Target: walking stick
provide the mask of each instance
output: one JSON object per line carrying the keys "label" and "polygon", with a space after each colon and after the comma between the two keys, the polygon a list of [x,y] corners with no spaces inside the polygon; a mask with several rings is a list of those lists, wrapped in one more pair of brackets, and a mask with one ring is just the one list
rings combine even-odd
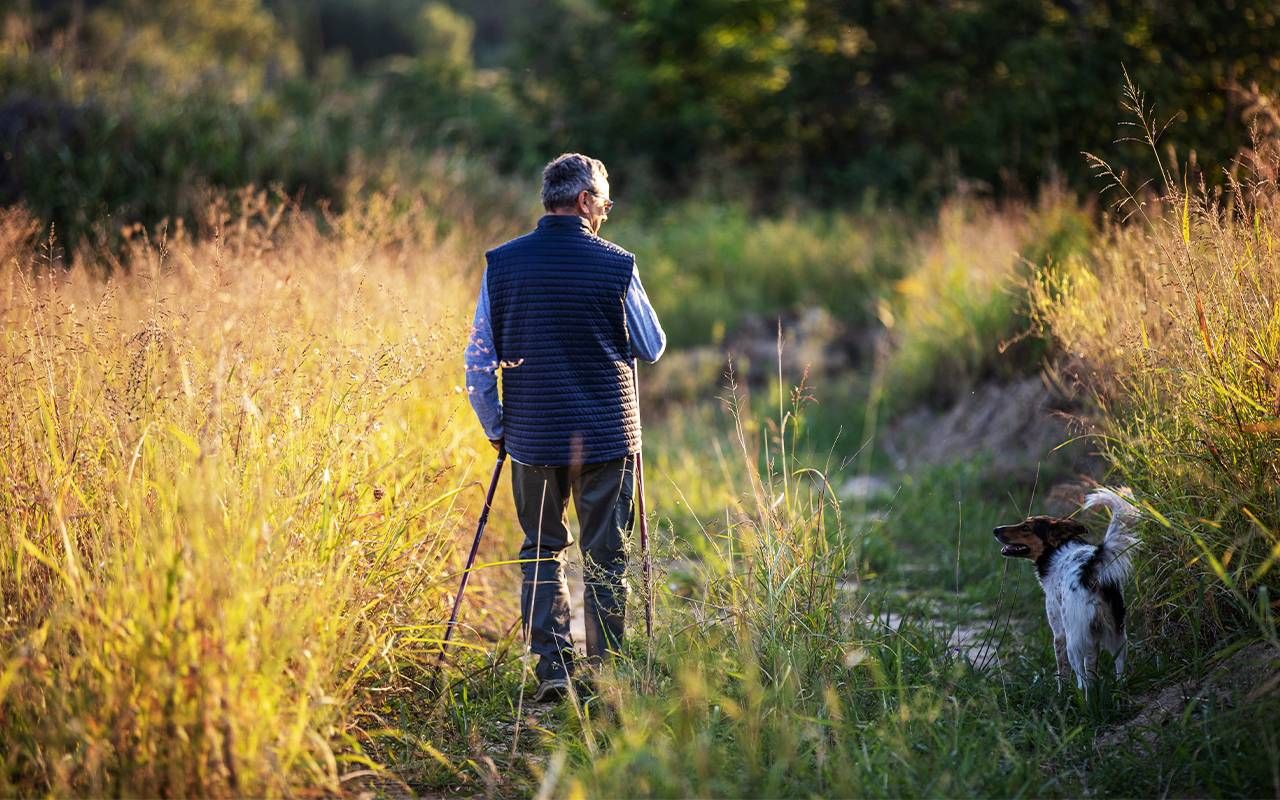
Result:
{"label": "walking stick", "polygon": [[501,471],[507,455],[504,445],[500,445],[497,458],[483,508],[478,522],[474,540],[467,560],[445,633],[437,666],[437,672],[443,667],[449,642],[456,624],[461,604],[482,536],[493,502]]}
{"label": "walking stick", "polygon": [[[651,641],[654,605],[651,575],[651,558],[649,541],[644,488],[643,455],[641,447],[636,456],[636,486],[640,532],[640,542],[642,554],[642,582],[644,587],[646,635]],[[633,359],[633,383],[635,388],[637,408],[639,404],[638,362]]]}

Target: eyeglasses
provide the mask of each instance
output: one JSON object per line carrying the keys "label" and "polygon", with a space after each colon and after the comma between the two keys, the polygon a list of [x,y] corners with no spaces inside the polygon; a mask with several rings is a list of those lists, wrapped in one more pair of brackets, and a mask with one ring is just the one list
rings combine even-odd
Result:
{"label": "eyeglasses", "polygon": [[604,204],[604,209],[606,213],[611,211],[615,204],[612,200],[599,194],[595,191],[591,189],[587,189],[586,191],[596,197],[603,200]]}

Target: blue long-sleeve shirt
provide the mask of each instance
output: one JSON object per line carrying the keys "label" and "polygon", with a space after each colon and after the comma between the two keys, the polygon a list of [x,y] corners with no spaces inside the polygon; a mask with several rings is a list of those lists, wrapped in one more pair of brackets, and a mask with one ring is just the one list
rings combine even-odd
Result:
{"label": "blue long-sleeve shirt", "polygon": [[[465,370],[465,384],[470,402],[488,438],[495,441],[503,437],[502,410],[497,387],[497,372],[500,367],[498,356],[494,347],[486,276],[482,281],[470,338],[464,352]],[[633,273],[625,298],[626,321],[633,356],[652,363],[660,358],[666,347],[666,336],[642,285],[637,268]]]}

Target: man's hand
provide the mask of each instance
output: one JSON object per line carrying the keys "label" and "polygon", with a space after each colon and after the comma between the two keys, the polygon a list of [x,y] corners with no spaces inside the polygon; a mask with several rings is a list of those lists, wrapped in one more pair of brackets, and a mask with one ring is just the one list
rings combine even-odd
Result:
{"label": "man's hand", "polygon": [[504,445],[504,439],[501,438],[497,439],[492,439],[488,441],[494,449],[499,452],[502,452]]}

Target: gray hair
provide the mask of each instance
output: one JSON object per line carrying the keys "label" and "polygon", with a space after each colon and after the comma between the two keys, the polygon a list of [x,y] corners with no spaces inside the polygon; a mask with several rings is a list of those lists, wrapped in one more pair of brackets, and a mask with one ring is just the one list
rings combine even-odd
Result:
{"label": "gray hair", "polygon": [[573,204],[582,191],[599,191],[602,181],[607,180],[608,174],[603,163],[599,160],[577,153],[567,153],[559,156],[547,164],[543,171],[543,180],[541,198],[544,208],[548,211],[553,211]]}

